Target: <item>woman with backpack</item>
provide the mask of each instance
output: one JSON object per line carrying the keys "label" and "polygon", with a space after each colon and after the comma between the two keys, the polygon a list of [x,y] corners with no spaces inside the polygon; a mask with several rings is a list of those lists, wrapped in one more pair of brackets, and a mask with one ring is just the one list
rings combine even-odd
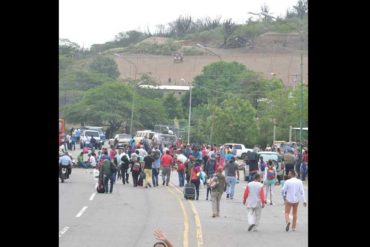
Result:
{"label": "woman with backpack", "polygon": [[179,187],[183,187],[185,184],[185,167],[184,163],[180,160],[178,160],[176,161],[177,165],[177,170],[179,178]]}
{"label": "woman with backpack", "polygon": [[196,162],[194,167],[191,168],[191,183],[194,184],[194,185],[196,189],[196,200],[199,200],[199,193],[200,181],[200,177],[199,175],[201,171],[201,167],[200,162]]}
{"label": "woman with backpack", "polygon": [[273,161],[271,160],[269,160],[267,164],[268,166],[265,168],[264,179],[263,179],[266,191],[266,202],[264,203],[268,203],[267,202],[268,195],[270,195],[270,205],[273,205],[272,198],[272,189],[276,182],[277,173],[275,168],[273,165]]}
{"label": "woman with backpack", "polygon": [[133,182],[134,187],[137,187],[138,183],[138,178],[141,171],[142,171],[140,161],[139,163],[139,159],[137,155],[132,154],[131,157],[131,170],[132,174]]}

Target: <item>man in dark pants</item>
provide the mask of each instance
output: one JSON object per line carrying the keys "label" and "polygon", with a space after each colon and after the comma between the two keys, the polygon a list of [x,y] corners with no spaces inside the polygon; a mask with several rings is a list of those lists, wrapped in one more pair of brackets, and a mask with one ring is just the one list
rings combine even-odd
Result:
{"label": "man in dark pants", "polygon": [[289,171],[293,170],[294,172],[295,158],[293,154],[293,151],[291,150],[289,150],[288,153],[284,154],[283,159],[284,159],[285,167],[285,171],[287,176],[289,173]]}
{"label": "man in dark pants", "polygon": [[131,160],[132,158],[131,165],[131,170],[132,174],[133,182],[134,187],[137,187],[138,183],[138,177],[141,171],[142,170],[141,165],[138,159],[139,159],[136,155],[132,155]]}
{"label": "man in dark pants", "polygon": [[126,154],[124,154],[121,159],[122,163],[121,166],[121,170],[122,180],[123,184],[129,183],[128,179],[129,177],[128,170],[130,163],[130,161],[128,159]]}
{"label": "man in dark pants", "polygon": [[113,189],[114,180],[113,178],[113,174],[111,170],[111,160],[110,162],[107,158],[106,160],[104,160],[101,170],[101,171],[103,175],[104,181],[105,193],[108,193],[108,181],[110,181],[110,188],[109,193],[112,193]]}
{"label": "man in dark pants", "polygon": [[302,161],[302,156],[299,152],[298,155],[297,159],[295,163],[295,170],[298,178],[300,178],[300,169]]}
{"label": "man in dark pants", "polygon": [[258,156],[257,152],[253,151],[254,152],[248,152],[247,155],[247,161],[246,161],[249,166],[249,177],[248,182],[250,182],[254,181],[255,177],[255,176],[258,172],[259,171],[258,166]]}

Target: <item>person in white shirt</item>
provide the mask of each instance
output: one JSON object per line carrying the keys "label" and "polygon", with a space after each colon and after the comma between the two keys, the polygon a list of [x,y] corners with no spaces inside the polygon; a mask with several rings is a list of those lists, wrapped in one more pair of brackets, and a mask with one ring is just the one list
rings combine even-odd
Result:
{"label": "person in white shirt", "polygon": [[254,227],[253,231],[257,231],[257,228],[259,224],[262,210],[263,207],[264,209],[265,201],[265,197],[263,188],[263,184],[260,181],[260,175],[256,173],[255,177],[255,181],[248,183],[244,193],[243,200],[243,204],[245,205],[248,198],[247,206],[248,214],[247,216],[249,225],[248,231],[251,231]]}
{"label": "person in white shirt", "polygon": [[94,152],[93,154],[89,154],[88,164],[93,168],[97,167],[96,166],[96,160]]}
{"label": "person in white shirt", "polygon": [[292,229],[294,232],[296,228],[297,218],[297,213],[298,205],[300,200],[303,200],[304,204],[303,202],[304,207],[307,207],[307,203],[305,199],[305,196],[303,184],[301,180],[296,178],[296,174],[294,170],[290,170],[289,172],[289,176],[290,178],[285,182],[281,192],[285,203],[285,215],[286,227],[286,231],[289,231],[290,224],[290,220],[289,217],[291,209],[293,208],[293,220]]}

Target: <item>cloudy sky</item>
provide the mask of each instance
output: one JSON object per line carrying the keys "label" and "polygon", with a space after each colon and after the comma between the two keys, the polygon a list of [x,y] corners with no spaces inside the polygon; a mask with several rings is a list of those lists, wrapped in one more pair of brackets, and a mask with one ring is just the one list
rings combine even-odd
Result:
{"label": "cloudy sky", "polygon": [[104,43],[113,40],[115,36],[120,32],[134,30],[141,31],[145,31],[149,28],[151,32],[155,31],[158,24],[167,24],[173,21],[181,15],[185,15],[190,16],[195,19],[209,17],[214,18],[219,17],[223,20],[231,18],[235,23],[244,23],[251,15],[247,12],[260,12],[260,7],[265,3],[270,9],[270,13],[274,16],[279,16],[284,17],[287,9],[296,4],[298,0],[228,0],[224,1],[216,0],[131,0],[59,0],[59,37],[68,39],[79,44],[82,47],[88,48],[93,44]]}

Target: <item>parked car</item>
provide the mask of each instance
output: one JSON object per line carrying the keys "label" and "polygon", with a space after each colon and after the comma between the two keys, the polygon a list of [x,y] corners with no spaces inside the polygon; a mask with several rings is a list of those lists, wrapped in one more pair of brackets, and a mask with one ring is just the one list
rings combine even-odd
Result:
{"label": "parked car", "polygon": [[106,139],[106,137],[102,129],[103,129],[103,127],[91,126],[85,126],[81,128],[84,130],[95,130],[99,132],[99,134],[102,145],[104,145],[104,143]]}
{"label": "parked car", "polygon": [[232,150],[232,152],[237,158],[241,158],[241,159],[245,160],[247,156],[247,153],[248,151],[253,152],[253,149],[247,148],[242,144],[232,143],[227,143],[223,145],[225,145],[229,146]]}
{"label": "parked car", "polygon": [[101,149],[104,143],[103,139],[102,141],[101,139],[98,131],[94,130],[83,130],[80,137],[80,148],[87,147],[91,149],[92,147],[91,143],[90,142],[91,136],[93,136],[95,140],[96,138],[97,148]]}
{"label": "parked car", "polygon": [[124,145],[128,145],[131,139],[131,136],[128,134],[125,133],[121,134],[116,134],[114,138],[109,140],[109,145],[115,145],[115,143],[117,143],[116,148],[120,148],[124,146]]}

